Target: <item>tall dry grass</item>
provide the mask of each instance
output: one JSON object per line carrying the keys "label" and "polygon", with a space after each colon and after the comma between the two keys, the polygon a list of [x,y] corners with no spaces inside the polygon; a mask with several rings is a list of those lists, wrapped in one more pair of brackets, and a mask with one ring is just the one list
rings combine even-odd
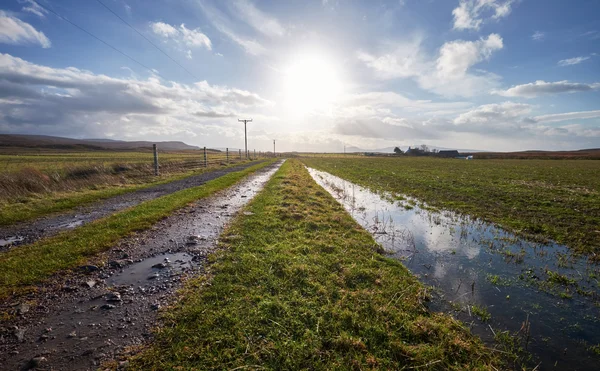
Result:
{"label": "tall dry grass", "polygon": [[[200,161],[163,161],[160,165],[160,178],[154,177],[154,167],[152,163],[92,163],[74,166],[64,162],[62,167],[58,166],[51,169],[39,169],[32,166],[25,166],[15,171],[4,172],[0,173],[0,203],[7,203],[14,202],[20,199],[35,195],[42,195],[57,192],[68,192],[84,190],[91,190],[105,187],[147,183],[170,176],[204,168],[204,163]],[[221,161],[212,161],[207,164],[207,169],[225,166],[227,162]]]}

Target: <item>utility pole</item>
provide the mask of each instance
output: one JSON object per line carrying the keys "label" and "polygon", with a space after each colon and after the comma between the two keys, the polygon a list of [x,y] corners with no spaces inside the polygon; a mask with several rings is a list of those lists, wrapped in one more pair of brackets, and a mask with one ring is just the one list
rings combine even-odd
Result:
{"label": "utility pole", "polygon": [[245,140],[245,154],[247,160],[248,158],[247,139],[247,127],[246,129],[247,122],[252,122],[252,119],[238,119],[238,122],[244,122]]}
{"label": "utility pole", "polygon": [[273,149],[274,157],[276,157],[275,144],[275,138],[273,141]]}

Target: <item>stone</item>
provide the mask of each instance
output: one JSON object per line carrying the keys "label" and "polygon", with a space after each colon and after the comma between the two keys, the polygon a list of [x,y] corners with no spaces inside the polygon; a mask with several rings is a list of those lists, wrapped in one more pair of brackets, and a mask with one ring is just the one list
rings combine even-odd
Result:
{"label": "stone", "polygon": [[88,280],[90,281],[86,281],[85,284],[88,288],[93,288],[97,283],[97,282],[93,280]]}
{"label": "stone", "polygon": [[19,342],[23,342],[25,341],[24,337],[26,329],[20,328],[16,326],[15,325],[13,333],[16,338]]}
{"label": "stone", "polygon": [[98,267],[94,265],[82,265],[84,266],[80,266],[79,269],[85,272],[94,272],[99,270],[99,267]]}
{"label": "stone", "polygon": [[68,338],[73,338],[77,337],[77,335],[76,331],[72,331],[72,332],[68,334]]}
{"label": "stone", "polygon": [[21,303],[16,307],[16,311],[18,315],[22,315],[28,312],[29,312],[30,308],[29,304],[25,303]]}
{"label": "stone", "polygon": [[44,357],[33,357],[28,363],[24,369],[28,370],[29,369],[33,369],[38,367],[43,364],[47,362],[47,359]]}
{"label": "stone", "polygon": [[100,309],[105,310],[110,310],[116,308],[115,305],[109,304],[105,304],[101,306]]}
{"label": "stone", "polygon": [[123,263],[122,261],[118,260],[113,260],[108,262],[109,267],[119,269],[117,268],[122,268],[124,264]]}
{"label": "stone", "polygon": [[153,264],[152,268],[163,269],[167,267],[167,264],[163,263],[158,263],[154,265]]}
{"label": "stone", "polygon": [[112,292],[106,295],[106,301],[111,302],[120,302],[122,301],[121,294],[118,292]]}

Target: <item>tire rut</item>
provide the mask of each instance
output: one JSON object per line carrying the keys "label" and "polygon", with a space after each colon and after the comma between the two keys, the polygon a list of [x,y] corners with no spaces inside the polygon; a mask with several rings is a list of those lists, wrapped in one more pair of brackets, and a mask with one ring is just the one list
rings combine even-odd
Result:
{"label": "tire rut", "polygon": [[0,304],[0,311],[15,314],[14,320],[0,325],[0,368],[14,370],[22,369],[91,370],[108,361],[117,360],[130,348],[144,344],[152,340],[151,329],[157,325],[157,315],[162,307],[172,302],[174,292],[183,285],[186,279],[203,273],[207,256],[216,249],[219,236],[226,225],[263,187],[283,162],[279,162],[258,171],[236,185],[182,209],[145,231],[123,239],[109,251],[72,273],[57,275],[53,281],[40,285],[36,293],[13,302]]}
{"label": "tire rut", "polygon": [[227,168],[207,172],[164,184],[155,185],[147,188],[113,197],[87,205],[78,207],[65,213],[49,215],[32,221],[15,224],[10,226],[0,227],[0,252],[22,245],[30,244],[42,238],[52,236],[64,230],[73,229],[85,224],[149,200],[163,196],[185,189],[198,186],[233,172],[240,171],[256,164],[256,161]]}

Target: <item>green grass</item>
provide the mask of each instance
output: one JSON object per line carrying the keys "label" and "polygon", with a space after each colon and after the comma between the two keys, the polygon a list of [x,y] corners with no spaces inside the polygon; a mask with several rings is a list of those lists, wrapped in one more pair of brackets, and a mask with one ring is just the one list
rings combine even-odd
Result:
{"label": "green grass", "polygon": [[546,269],[547,279],[547,281],[556,284],[558,284],[566,286],[572,285],[576,285],[576,280],[569,278],[565,275]]}
{"label": "green grass", "polygon": [[[67,211],[79,206],[87,205],[97,201],[147,188],[153,186],[179,180],[206,172],[215,170],[215,166],[190,171],[163,175],[158,178],[151,176],[140,177],[133,183],[123,183],[119,181],[112,182],[98,186],[85,187],[70,191],[43,193],[35,193],[28,196],[19,197],[10,201],[0,202],[0,226],[9,225],[34,219],[51,214]],[[237,166],[237,163],[225,167]]]}
{"label": "green grass", "polygon": [[486,322],[490,320],[491,319],[491,315],[487,309],[487,308],[483,306],[479,306],[475,304],[473,305],[472,305],[471,309],[474,315],[479,317],[480,318],[482,322]]}
{"label": "green grass", "polygon": [[400,369],[407,368],[449,370],[490,369],[499,362],[461,323],[444,314],[429,312],[425,306],[429,292],[401,263],[383,256],[380,248],[369,234],[359,226],[329,194],[316,184],[298,161],[290,159],[271,179],[264,190],[246,208],[254,214],[240,214],[221,238],[221,249],[210,256],[207,276],[189,279],[174,306],[163,312],[163,326],[158,329],[153,342],[130,361],[130,369],[139,370],[303,369],[318,370],[357,369]]}
{"label": "green grass", "polygon": [[586,160],[482,160],[467,161],[452,159],[401,157],[397,158],[302,158],[306,165],[328,172],[374,190],[409,195],[437,208],[452,210],[498,224],[503,227],[534,239],[552,239],[569,247],[576,252],[590,254],[592,258],[600,259],[600,161]]}
{"label": "green grass", "polygon": [[244,177],[268,165],[275,160],[271,160],[253,166],[244,170],[228,174],[208,182],[200,186],[183,190],[146,202],[99,220],[93,222],[71,231],[65,231],[53,237],[47,238],[30,245],[25,245],[8,251],[0,255],[0,298],[4,298],[27,291],[32,288],[30,286],[48,278],[56,272],[83,264],[90,256],[106,250],[113,246],[116,241],[133,232],[147,229],[157,222],[162,218],[196,200],[210,195],[234,184]]}
{"label": "green grass", "polygon": [[98,200],[133,191],[156,184],[247,161],[239,157],[238,151],[230,151],[228,158],[225,152],[208,150],[205,164],[203,150],[193,150],[174,152],[159,152],[160,177],[154,176],[153,159],[152,151],[142,149],[135,151],[38,149],[32,148],[0,148],[0,225],[7,225],[66,210]]}

